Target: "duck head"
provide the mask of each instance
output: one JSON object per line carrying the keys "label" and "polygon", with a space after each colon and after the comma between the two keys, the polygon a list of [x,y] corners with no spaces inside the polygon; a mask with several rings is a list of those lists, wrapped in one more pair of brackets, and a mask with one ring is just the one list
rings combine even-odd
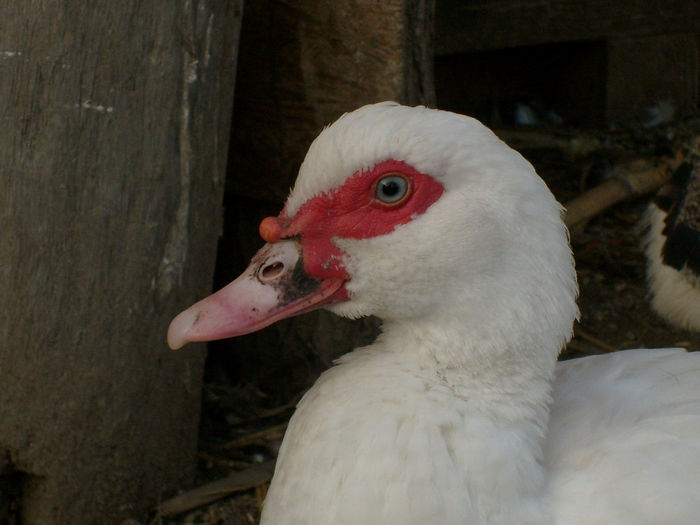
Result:
{"label": "duck head", "polygon": [[[345,115],[322,132],[312,144],[300,168],[298,178],[280,215],[262,220],[260,234],[267,244],[256,254],[247,270],[232,283],[178,315],[169,327],[168,342],[173,349],[193,341],[205,341],[250,333],[281,319],[322,307],[349,318],[375,314],[387,323],[453,319],[465,329],[502,330],[512,321],[530,331],[554,330],[560,346],[569,335],[575,314],[576,281],[567,233],[561,219],[561,208],[529,163],[476,120],[445,111],[387,103],[366,106]],[[530,317],[545,316],[534,325]]]}

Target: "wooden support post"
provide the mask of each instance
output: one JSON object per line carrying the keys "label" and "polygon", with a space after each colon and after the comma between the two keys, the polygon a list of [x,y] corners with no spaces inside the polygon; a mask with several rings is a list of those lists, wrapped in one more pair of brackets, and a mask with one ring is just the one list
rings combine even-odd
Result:
{"label": "wooden support post", "polygon": [[103,0],[82,2],[40,0],[6,3],[0,22],[0,232],[0,488],[13,482],[12,501],[0,506],[0,511],[20,507],[21,516],[0,516],[0,522],[30,525],[117,523],[128,517],[141,518],[166,493],[193,475],[198,425],[203,347],[175,353],[166,348],[165,335],[169,320],[179,309],[210,291],[225,169],[241,2]]}
{"label": "wooden support post", "polygon": [[338,1],[304,0],[293,2],[278,0],[260,0],[247,6],[241,38],[241,57],[238,82],[232,154],[232,189],[235,193],[281,201],[285,198],[308,146],[321,129],[344,113],[367,103],[389,100],[410,104],[435,103],[432,67],[432,0],[393,0],[382,2],[371,0]]}

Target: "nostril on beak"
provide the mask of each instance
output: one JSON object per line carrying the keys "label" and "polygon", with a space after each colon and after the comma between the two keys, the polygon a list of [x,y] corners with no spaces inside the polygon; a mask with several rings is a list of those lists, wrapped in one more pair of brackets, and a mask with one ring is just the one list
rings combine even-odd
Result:
{"label": "nostril on beak", "polygon": [[280,276],[284,272],[285,268],[284,264],[280,261],[274,261],[261,267],[258,273],[260,281],[267,281],[272,280]]}
{"label": "nostril on beak", "polygon": [[301,247],[296,241],[288,240],[283,240],[278,242],[266,244],[255,257],[257,263],[254,267],[253,274],[258,281],[264,285],[272,285],[277,281],[284,278],[291,278],[301,258]]}

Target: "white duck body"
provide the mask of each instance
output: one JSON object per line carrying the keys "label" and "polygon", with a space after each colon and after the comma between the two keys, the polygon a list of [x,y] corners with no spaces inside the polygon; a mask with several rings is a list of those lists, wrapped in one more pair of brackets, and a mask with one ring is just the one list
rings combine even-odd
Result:
{"label": "white duck body", "polygon": [[[352,228],[327,234],[342,255],[346,294],[327,307],[342,316],[376,315],[383,320],[382,333],[374,344],[346,355],[320,378],[301,401],[289,425],[263,509],[262,525],[346,525],[659,523],[657,516],[671,516],[675,523],[692,523],[700,513],[700,498],[687,492],[700,482],[700,358],[681,351],[634,351],[561,363],[555,382],[558,352],[571,336],[577,290],[573,261],[559,205],[529,163],[476,120],[447,112],[385,103],[359,108],[324,130],[310,148],[279,222],[260,227],[269,243],[245,275],[211,298],[196,304],[173,321],[169,337],[172,346],[260,327],[259,318],[227,331],[206,323],[209,318],[223,319],[232,291],[246,285],[243,278],[263,282],[280,264],[273,254],[305,240],[305,231],[287,225],[307,213],[316,198],[335,200],[348,180],[369,174],[381,163],[396,160],[439,183],[444,192],[431,194],[433,203],[390,227],[374,221],[359,234]],[[259,316],[259,304],[244,315],[236,310],[236,318]],[[328,225],[336,224],[333,210],[321,207],[328,218]],[[321,265],[324,269],[335,265],[332,255]],[[657,466],[646,468],[651,456],[658,458]],[[414,179],[416,196],[423,189]],[[308,311],[307,303],[293,311]],[[314,251],[305,247],[302,258]]]}
{"label": "white duck body", "polygon": [[645,349],[625,351],[562,362],[558,365],[550,424],[545,447],[545,466],[549,476],[548,494],[557,524],[697,524],[700,505],[700,440],[697,433],[700,423],[700,355],[679,349]]}
{"label": "white duck body", "polygon": [[[505,145],[475,120],[432,111],[388,105],[365,108],[343,117],[319,136],[309,150],[287,205],[290,214],[311,196],[335,187],[349,175],[388,158],[399,159],[445,184],[446,192],[423,215],[385,235],[368,239],[337,239],[349,262],[351,300],[331,307],[337,314],[353,316],[373,314],[383,319],[383,334],[375,344],[344,357],[339,365],[324,374],[299,405],[280,451],[275,477],[264,507],[262,524],[453,523],[545,523],[541,496],[545,481],[541,462],[552,376],[558,351],[569,337],[576,312],[573,263],[557,203],[529,164]],[[545,270],[553,261],[560,272],[552,276]],[[420,134],[405,133],[407,126],[420,130]],[[530,221],[542,225],[534,231],[527,227]],[[532,249],[544,245],[550,250]]]}

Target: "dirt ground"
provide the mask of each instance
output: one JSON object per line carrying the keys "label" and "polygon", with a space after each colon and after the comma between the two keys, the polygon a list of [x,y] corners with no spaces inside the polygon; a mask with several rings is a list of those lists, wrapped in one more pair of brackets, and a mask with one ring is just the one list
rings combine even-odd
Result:
{"label": "dirt ground", "polygon": [[[576,259],[580,289],[581,318],[575,329],[575,337],[561,355],[563,359],[634,347],[681,346],[693,349],[700,349],[700,335],[671,327],[650,310],[645,283],[645,261],[640,250],[639,220],[649,200],[648,196],[620,204],[593,219],[582,230],[573,232],[571,239]],[[224,477],[237,470],[274,459],[288,418],[298,397],[277,408],[265,408],[268,395],[253,384],[207,384],[205,389],[201,433],[199,474],[196,486]],[[185,512],[171,519],[157,517],[151,522],[165,524],[232,525],[257,523],[266,485],[262,483],[206,506]],[[590,161],[574,162],[557,149],[522,151],[532,162],[560,201],[565,203],[598,182],[592,174]]]}

